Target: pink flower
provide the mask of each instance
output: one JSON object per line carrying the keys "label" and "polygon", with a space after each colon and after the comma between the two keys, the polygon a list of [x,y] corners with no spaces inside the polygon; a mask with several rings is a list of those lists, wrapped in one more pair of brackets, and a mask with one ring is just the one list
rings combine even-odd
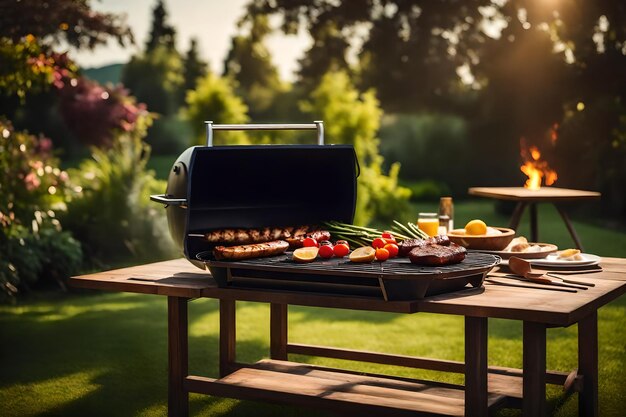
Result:
{"label": "pink flower", "polygon": [[27,190],[31,191],[37,188],[41,183],[40,179],[38,177],[35,173],[31,172],[29,173],[28,173],[24,179],[25,187],[26,185]]}

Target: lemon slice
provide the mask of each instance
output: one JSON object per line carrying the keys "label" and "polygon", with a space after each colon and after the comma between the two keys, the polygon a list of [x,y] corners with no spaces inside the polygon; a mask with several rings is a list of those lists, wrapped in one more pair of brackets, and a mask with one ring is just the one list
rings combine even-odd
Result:
{"label": "lemon slice", "polygon": [[319,249],[316,247],[304,247],[296,249],[293,253],[292,259],[296,262],[301,263],[306,263],[311,262],[315,260],[318,254]]}
{"label": "lemon slice", "polygon": [[374,248],[367,246],[369,247],[361,247],[354,250],[349,256],[349,260],[352,262],[360,262],[365,263],[374,261],[376,252]]}
{"label": "lemon slice", "polygon": [[465,227],[465,231],[467,235],[483,235],[487,233],[487,227],[485,223],[481,220],[471,220],[471,221],[467,223]]}

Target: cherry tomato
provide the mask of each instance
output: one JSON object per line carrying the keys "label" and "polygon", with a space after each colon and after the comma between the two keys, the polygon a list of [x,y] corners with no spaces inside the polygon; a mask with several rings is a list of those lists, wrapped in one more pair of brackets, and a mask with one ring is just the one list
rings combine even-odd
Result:
{"label": "cherry tomato", "polygon": [[395,238],[388,239],[386,238],[382,238],[385,240],[386,244],[397,244],[397,242]]}
{"label": "cherry tomato", "polygon": [[332,258],[334,254],[334,250],[332,245],[330,244],[322,244],[319,249],[318,254],[321,258],[326,258],[324,259]]}
{"label": "cherry tomato", "polygon": [[335,245],[343,244],[349,247],[349,243],[345,240],[339,240],[337,241],[336,241]]}
{"label": "cherry tomato", "polygon": [[387,231],[386,231],[380,236],[384,239],[391,239],[395,240],[395,238],[391,232]]}
{"label": "cherry tomato", "polygon": [[320,247],[323,246],[331,245],[332,247],[332,243],[330,241],[326,240],[322,241],[320,241],[319,244]]}
{"label": "cherry tomato", "polygon": [[319,247],[319,246],[318,242],[315,239],[308,237],[304,239],[303,244],[304,247]]}
{"label": "cherry tomato", "polygon": [[377,248],[375,249],[383,248],[387,242],[382,238],[377,238],[372,241],[372,247]]}
{"label": "cherry tomato", "polygon": [[385,245],[384,249],[386,249],[389,253],[389,257],[392,258],[396,257],[398,255],[399,249],[397,245],[393,243],[389,243]]}
{"label": "cherry tomato", "polygon": [[334,255],[337,257],[343,257],[349,254],[350,250],[348,245],[344,243],[338,243],[341,241],[338,241],[335,245],[333,249]]}
{"label": "cherry tomato", "polygon": [[389,258],[390,254],[388,250],[384,248],[380,248],[376,249],[376,260],[380,261],[381,262],[385,261]]}

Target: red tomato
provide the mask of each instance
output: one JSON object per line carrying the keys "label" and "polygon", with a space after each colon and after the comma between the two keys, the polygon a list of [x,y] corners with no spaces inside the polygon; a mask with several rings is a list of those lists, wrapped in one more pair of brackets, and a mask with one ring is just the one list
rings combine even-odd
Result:
{"label": "red tomato", "polygon": [[377,248],[375,249],[383,248],[387,242],[382,238],[377,238],[372,241],[372,247]]}
{"label": "red tomato", "polygon": [[344,244],[349,247],[349,243],[345,240],[339,240],[337,241],[336,241],[335,245]]}
{"label": "red tomato", "polygon": [[382,238],[385,240],[386,244],[397,244],[397,242],[395,238],[388,239],[386,238]]}
{"label": "red tomato", "polygon": [[335,257],[343,257],[347,255],[350,251],[349,247],[347,244],[341,243],[338,241],[336,245],[335,245],[333,249]]}
{"label": "red tomato", "polygon": [[327,245],[323,245],[319,247],[318,255],[322,258],[326,258],[324,259],[332,258],[334,254],[333,246],[329,244],[325,244]]}
{"label": "red tomato", "polygon": [[383,232],[385,233],[382,233],[381,237],[385,239],[391,239],[395,240],[395,238],[391,232],[387,231]]}
{"label": "red tomato", "polygon": [[319,246],[318,242],[315,239],[308,237],[304,239],[303,244],[304,247],[319,247]]}
{"label": "red tomato", "polygon": [[393,243],[389,243],[383,248],[386,249],[389,253],[389,257],[392,258],[396,257],[398,255],[399,249],[397,245]]}
{"label": "red tomato", "polygon": [[389,258],[390,254],[388,250],[384,248],[378,248],[377,250],[376,248],[376,253],[375,255],[377,260],[381,262],[385,261]]}

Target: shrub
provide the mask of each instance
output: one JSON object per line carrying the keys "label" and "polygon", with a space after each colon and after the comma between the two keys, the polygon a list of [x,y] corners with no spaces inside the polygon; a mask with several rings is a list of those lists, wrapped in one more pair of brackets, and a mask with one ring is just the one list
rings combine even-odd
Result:
{"label": "shrub", "polygon": [[81,246],[66,232],[62,232],[60,221],[55,217],[66,209],[64,202],[70,192],[68,185],[68,174],[58,168],[58,160],[51,155],[51,141],[43,137],[36,137],[24,132],[16,132],[8,121],[0,118],[0,221],[0,298],[12,297],[22,288],[27,288],[42,278],[51,278],[61,283],[80,266]]}
{"label": "shrub", "polygon": [[327,142],[353,144],[360,166],[361,174],[358,180],[357,205],[354,223],[359,224],[366,224],[373,220],[386,221],[403,216],[408,209],[409,190],[398,185],[399,164],[393,162],[387,175],[383,171],[383,158],[379,153],[379,140],[376,136],[379,126],[382,113],[373,90],[360,95],[345,72],[329,72],[323,78],[321,83],[313,92],[311,101],[301,103],[303,111],[310,113],[317,120],[324,120]]}
{"label": "shrub", "polygon": [[163,192],[166,183],[154,180],[154,172],[146,170],[146,164],[150,154],[150,147],[142,140],[151,121],[151,117],[145,113],[139,119],[134,130],[129,132],[119,131],[109,149],[93,148],[91,159],[83,161],[78,168],[70,172],[76,187],[80,187],[82,191],[80,198],[75,198],[69,203],[67,216],[63,221],[83,245],[86,261],[95,267],[109,266],[113,263],[126,262],[131,258],[135,261],[152,261],[174,256],[173,244],[168,234],[163,209],[149,202],[149,193]]}

